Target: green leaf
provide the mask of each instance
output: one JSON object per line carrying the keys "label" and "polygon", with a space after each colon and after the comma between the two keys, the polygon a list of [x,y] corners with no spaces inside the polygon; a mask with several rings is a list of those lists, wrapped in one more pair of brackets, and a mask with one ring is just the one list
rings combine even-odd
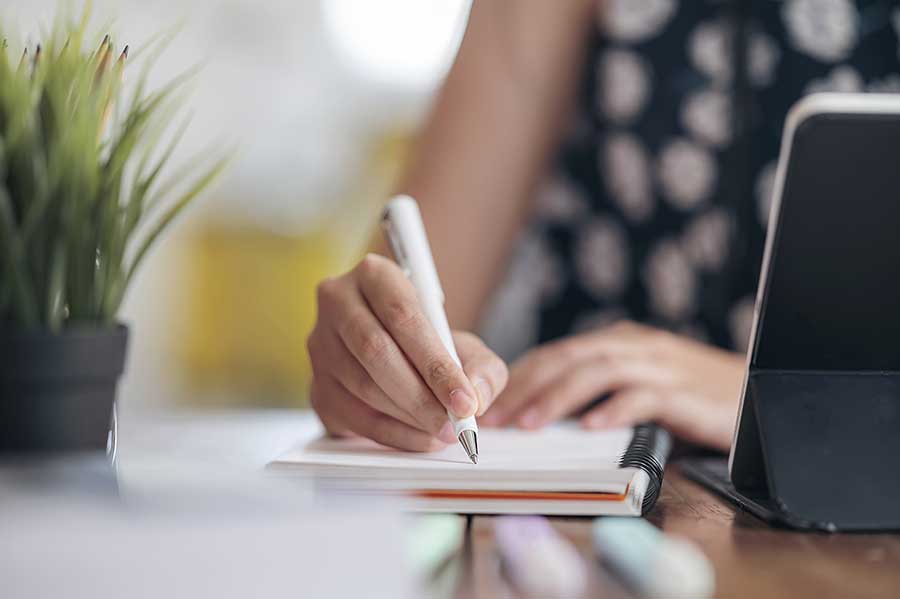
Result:
{"label": "green leaf", "polygon": [[20,324],[27,328],[35,328],[38,324],[38,316],[34,299],[27,275],[27,267],[22,245],[15,227],[12,205],[9,195],[5,188],[0,187],[0,232],[4,249],[5,265],[11,291],[10,295],[15,301],[14,307],[16,314],[21,320]]}
{"label": "green leaf", "polygon": [[47,329],[57,334],[62,328],[65,318],[66,303],[65,298],[65,283],[67,259],[63,242],[58,242],[54,251],[50,279],[48,287],[48,310],[46,316]]}
{"label": "green leaf", "polygon": [[189,203],[203,191],[222,173],[230,160],[227,156],[219,160],[202,176],[198,178],[188,191],[184,194],[169,208],[152,228],[140,245],[128,269],[126,277],[126,285],[131,280],[146,254],[161,234]]}
{"label": "green leaf", "polygon": [[[116,60],[121,47],[103,42],[103,55],[96,55],[104,31],[95,36],[86,32],[91,12],[90,1],[79,15],[63,9],[49,31],[43,30],[41,61],[18,68],[21,51],[0,43],[0,324],[60,331],[72,320],[110,322],[115,314],[139,263],[176,217],[224,168],[224,158],[195,178],[197,162],[168,174],[169,162],[188,125],[185,120],[170,137],[168,128],[179,121],[175,114],[196,67],[182,73],[157,90],[149,90],[149,70],[176,32],[161,33],[123,62]],[[138,55],[143,55],[133,94],[123,87],[124,72]],[[184,196],[174,192],[187,178],[193,181]],[[154,153],[159,140],[170,138],[160,157]]]}

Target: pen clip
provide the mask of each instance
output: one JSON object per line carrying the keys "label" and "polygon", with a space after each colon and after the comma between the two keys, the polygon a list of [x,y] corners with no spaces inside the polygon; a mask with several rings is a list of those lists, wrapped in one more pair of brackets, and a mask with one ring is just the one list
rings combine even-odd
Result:
{"label": "pen clip", "polygon": [[391,220],[387,211],[385,211],[381,223],[392,250],[395,260],[401,268],[405,276],[409,279],[410,273],[409,262],[402,241],[395,231]]}

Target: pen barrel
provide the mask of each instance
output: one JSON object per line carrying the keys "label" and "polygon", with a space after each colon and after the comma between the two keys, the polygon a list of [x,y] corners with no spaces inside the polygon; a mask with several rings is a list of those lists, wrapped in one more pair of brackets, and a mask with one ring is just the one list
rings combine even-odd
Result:
{"label": "pen barrel", "polygon": [[[420,291],[419,296],[421,306],[428,320],[437,333],[447,351],[456,364],[462,368],[461,362],[453,342],[452,333],[440,298],[433,294],[428,297],[423,297]],[[458,437],[463,430],[479,431],[474,417],[459,419],[448,411],[448,416],[454,427],[454,434]]]}
{"label": "pen barrel", "polygon": [[[444,308],[444,296],[428,241],[420,211],[414,199],[408,196],[402,195],[392,199],[386,206],[383,223],[396,259],[415,288],[423,312],[441,340],[444,347],[456,364],[462,369],[461,361],[456,350],[448,320]],[[475,417],[458,419],[448,411],[448,417],[453,424],[456,437],[464,430],[478,431]]]}
{"label": "pen barrel", "polygon": [[462,367],[461,361],[456,350],[448,320],[444,311],[441,299],[433,295],[430,297],[424,297],[419,292],[420,305],[428,320],[440,338],[444,347],[454,361],[458,366]]}
{"label": "pen barrel", "polygon": [[419,208],[415,200],[409,196],[401,195],[394,198],[387,204],[383,221],[386,226],[386,230],[395,258],[416,289],[420,299],[434,295],[438,298],[438,305],[443,306],[444,296]]}

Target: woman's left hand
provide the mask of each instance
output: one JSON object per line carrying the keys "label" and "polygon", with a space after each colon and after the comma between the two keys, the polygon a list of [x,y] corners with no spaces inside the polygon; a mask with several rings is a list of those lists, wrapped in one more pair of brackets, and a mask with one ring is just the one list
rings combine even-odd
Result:
{"label": "woman's left hand", "polygon": [[582,416],[581,421],[586,428],[609,428],[627,426],[646,421],[656,421],[683,439],[726,451],[730,448],[738,407],[745,366],[745,354],[729,352],[660,330],[629,322],[622,322],[596,331],[571,337],[535,348],[513,364],[508,385],[479,422],[488,426],[518,425],[528,429],[536,429],[586,407],[600,397],[608,397]]}

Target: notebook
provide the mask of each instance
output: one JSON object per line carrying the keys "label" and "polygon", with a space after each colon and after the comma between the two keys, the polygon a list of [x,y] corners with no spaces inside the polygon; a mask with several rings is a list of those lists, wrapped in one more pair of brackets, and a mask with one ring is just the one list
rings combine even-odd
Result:
{"label": "notebook", "polygon": [[459,446],[454,445],[435,453],[410,453],[384,447],[364,438],[338,439],[324,437],[301,443],[271,463],[270,469],[297,471],[324,481],[333,487],[408,496],[412,510],[477,514],[616,515],[640,515],[651,509],[659,494],[665,463],[671,444],[669,434],[652,424],[607,431],[587,431],[572,423],[564,423],[535,432],[512,429],[482,429],[479,435],[479,464],[472,464]]}

